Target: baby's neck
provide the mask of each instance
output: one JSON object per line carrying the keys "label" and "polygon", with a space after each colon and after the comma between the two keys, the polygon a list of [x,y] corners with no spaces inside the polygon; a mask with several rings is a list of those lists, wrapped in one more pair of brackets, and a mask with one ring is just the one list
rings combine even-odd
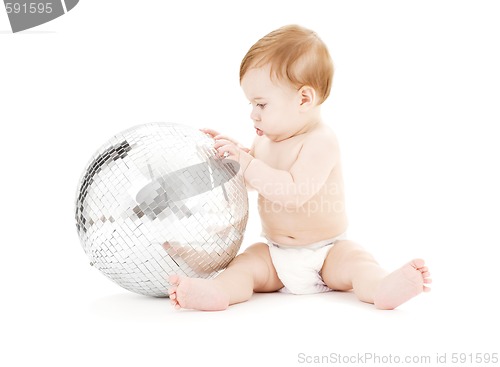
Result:
{"label": "baby's neck", "polygon": [[313,109],[307,112],[303,117],[303,121],[302,128],[298,131],[296,135],[310,132],[316,129],[321,125],[322,125],[322,120],[321,115],[320,106],[318,106]]}

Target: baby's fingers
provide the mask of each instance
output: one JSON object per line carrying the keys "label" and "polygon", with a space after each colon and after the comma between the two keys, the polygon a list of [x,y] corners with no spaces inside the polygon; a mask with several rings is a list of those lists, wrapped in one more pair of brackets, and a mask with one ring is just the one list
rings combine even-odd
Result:
{"label": "baby's fingers", "polygon": [[237,156],[238,149],[235,145],[230,142],[224,140],[222,141],[217,141],[214,147],[216,150],[219,156],[223,158],[233,157]]}
{"label": "baby's fingers", "polygon": [[239,145],[237,141],[234,139],[226,135],[219,134],[213,137],[215,141],[221,140],[225,140],[230,142],[236,145]]}
{"label": "baby's fingers", "polygon": [[214,138],[219,135],[220,135],[220,133],[212,129],[208,128],[201,128],[200,131],[206,134],[212,136],[210,137]]}
{"label": "baby's fingers", "polygon": [[217,141],[220,140],[225,140],[230,142],[246,153],[250,153],[250,149],[245,147],[233,138],[223,135],[218,135],[213,138]]}
{"label": "baby's fingers", "polygon": [[233,145],[234,147],[234,143],[232,141],[225,139],[217,139],[214,144],[214,148],[217,150],[222,147],[225,146],[229,145]]}

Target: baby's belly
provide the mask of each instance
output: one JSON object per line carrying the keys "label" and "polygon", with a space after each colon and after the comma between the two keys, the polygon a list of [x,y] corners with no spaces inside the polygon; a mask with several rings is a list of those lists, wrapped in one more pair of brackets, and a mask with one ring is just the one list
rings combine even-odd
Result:
{"label": "baby's belly", "polygon": [[335,237],[345,232],[347,228],[347,220],[343,206],[335,208],[324,204],[322,207],[311,202],[300,208],[284,207],[274,204],[261,197],[259,199],[259,211],[264,235],[271,241],[279,244],[291,246],[295,245],[299,246],[306,245],[327,239]]}

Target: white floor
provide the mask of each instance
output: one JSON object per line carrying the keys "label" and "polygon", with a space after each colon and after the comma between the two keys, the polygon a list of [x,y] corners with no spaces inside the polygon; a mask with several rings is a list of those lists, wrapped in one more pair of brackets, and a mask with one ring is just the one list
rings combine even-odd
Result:
{"label": "white floor", "polygon": [[[383,361],[377,365],[390,365],[387,358],[430,358],[435,363],[437,356],[447,355],[449,367],[454,353],[498,353],[498,304],[484,295],[468,291],[450,296],[442,286],[394,311],[377,311],[370,305],[358,302],[352,293],[332,293],[307,296],[296,296],[277,293],[255,295],[249,302],[231,307],[223,312],[178,311],[171,308],[168,299],[149,298],[116,289],[114,284],[96,284],[107,280],[89,274],[86,286],[78,284],[60,289],[38,282],[35,275],[32,286],[38,290],[31,292],[28,288],[24,297],[4,297],[9,306],[3,312],[2,333],[4,337],[2,359],[9,360],[9,366],[24,366],[45,363],[55,366],[127,366],[150,365],[213,366],[253,366],[258,365],[293,366],[304,365],[318,358],[330,366],[340,359],[374,358],[353,365],[375,365],[375,357]],[[89,289],[94,280],[97,288]]]}

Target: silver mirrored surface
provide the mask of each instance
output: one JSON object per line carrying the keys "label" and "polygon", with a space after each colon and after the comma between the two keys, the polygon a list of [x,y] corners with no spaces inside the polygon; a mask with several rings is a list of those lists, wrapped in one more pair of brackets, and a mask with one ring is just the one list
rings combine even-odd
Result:
{"label": "silver mirrored surface", "polygon": [[248,201],[243,179],[238,173],[239,165],[234,161],[217,158],[213,146],[213,140],[195,128],[174,123],[152,123],[134,127],[116,135],[100,148],[92,157],[82,175],[77,192],[75,216],[79,236],[84,250],[93,266],[122,287],[136,293],[153,296],[168,296],[168,275],[177,274],[193,277],[210,278],[226,267],[236,255],[241,245],[248,217]]}

